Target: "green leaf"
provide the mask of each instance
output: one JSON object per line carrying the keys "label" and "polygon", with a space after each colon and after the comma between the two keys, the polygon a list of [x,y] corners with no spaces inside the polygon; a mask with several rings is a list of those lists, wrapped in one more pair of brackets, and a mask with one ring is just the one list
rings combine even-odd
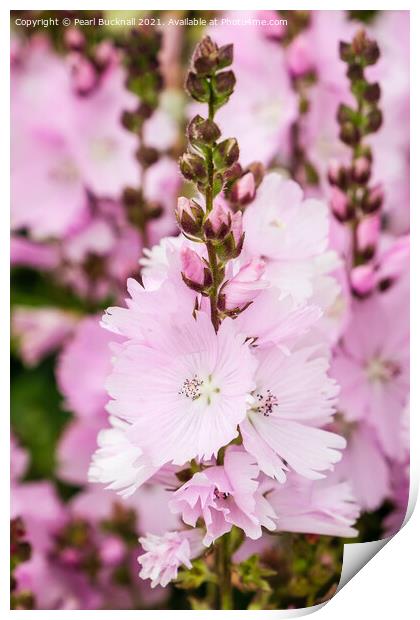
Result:
{"label": "green leaf", "polygon": [[271,587],[269,583],[265,578],[276,575],[276,571],[267,568],[260,563],[260,559],[258,555],[254,554],[236,567],[240,583],[244,591],[258,591],[271,592]]}
{"label": "green leaf", "polygon": [[183,589],[194,589],[198,588],[205,583],[217,583],[217,578],[209,569],[206,563],[201,559],[197,559],[192,562],[192,569],[181,569],[175,582],[177,587]]}

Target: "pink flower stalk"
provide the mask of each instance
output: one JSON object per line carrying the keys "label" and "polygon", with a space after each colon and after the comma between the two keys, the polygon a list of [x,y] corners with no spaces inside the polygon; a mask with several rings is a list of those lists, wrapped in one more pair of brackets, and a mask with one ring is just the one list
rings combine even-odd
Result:
{"label": "pink flower stalk", "polygon": [[19,351],[24,362],[29,366],[34,366],[44,357],[59,348],[68,338],[76,326],[78,319],[76,315],[70,312],[54,309],[56,308],[27,308],[22,307],[15,308],[12,317],[12,333],[18,340]]}
{"label": "pink flower stalk", "polygon": [[220,291],[223,296],[224,306],[226,310],[232,310],[242,308],[253,301],[259,294],[261,290],[268,287],[269,283],[261,279],[265,269],[265,264],[263,260],[259,259],[253,259],[243,266],[235,276],[227,281]]}
{"label": "pink flower stalk", "polygon": [[379,240],[381,223],[380,222],[380,214],[378,213],[364,218],[358,224],[356,233],[357,237],[357,247],[359,251],[364,252],[368,250],[374,251]]}
{"label": "pink flower stalk", "polygon": [[321,481],[310,481],[297,476],[291,476],[286,484],[278,486],[268,497],[278,516],[276,522],[277,530],[284,531],[346,537],[357,537],[357,531],[353,526],[359,515],[360,511],[359,507],[355,501],[349,484],[345,482],[336,482],[327,478]]}
{"label": "pink flower stalk", "polygon": [[165,587],[171,580],[175,579],[178,573],[178,569],[183,565],[188,568],[192,568],[191,560],[198,556],[202,552],[203,548],[201,541],[201,535],[199,530],[182,531],[168,532],[162,536],[150,535],[140,538],[140,542],[145,552],[138,557],[138,561],[142,568],[139,575],[142,579],[151,579],[151,587],[154,588],[158,585]]}
{"label": "pink flower stalk", "polygon": [[202,517],[206,526],[206,534],[203,540],[203,544],[208,546],[225,533],[230,531],[233,525],[242,529],[249,538],[256,539],[262,535],[262,526],[273,530],[275,514],[270,505],[259,490],[259,484],[257,480],[259,470],[253,458],[241,448],[230,446],[225,453],[223,466],[214,466],[197,473],[187,482],[175,492],[170,503],[171,510],[182,515],[184,522],[194,527],[198,519]]}
{"label": "pink flower stalk", "polygon": [[376,283],[376,276],[374,267],[371,262],[365,264],[356,266],[351,270],[350,277],[351,287],[356,294],[362,297],[369,295],[374,290]]}
{"label": "pink flower stalk", "polygon": [[259,364],[256,375],[256,385],[246,419],[240,425],[241,432],[245,449],[254,456],[261,470],[266,474],[283,482],[286,478],[285,471],[292,470],[309,479],[324,478],[323,472],[331,469],[341,458],[341,451],[346,445],[344,438],[321,428],[333,416],[338,388],[335,382],[327,376],[328,360],[320,356],[311,348],[300,349],[286,355],[274,347],[258,353]]}
{"label": "pink flower stalk", "polygon": [[202,286],[204,283],[205,278],[204,267],[204,263],[197,253],[192,250],[188,247],[184,247],[181,251],[181,256],[182,272],[185,278],[195,285]]}
{"label": "pink flower stalk", "polygon": [[[114,415],[130,421],[134,425],[130,435],[135,445],[139,445],[154,466],[158,467],[168,462],[181,465],[193,458],[208,459],[238,435],[237,426],[246,415],[248,393],[254,388],[253,376],[256,362],[241,334],[236,332],[234,321],[230,319],[224,320],[217,335],[209,317],[201,311],[194,317],[172,315],[166,311],[166,318],[159,319],[154,328],[153,339],[146,343],[139,338],[130,340],[117,350],[113,362],[113,371],[107,382],[107,388],[112,399],[108,405],[108,411]],[[130,317],[129,311],[126,315],[128,321]]]}

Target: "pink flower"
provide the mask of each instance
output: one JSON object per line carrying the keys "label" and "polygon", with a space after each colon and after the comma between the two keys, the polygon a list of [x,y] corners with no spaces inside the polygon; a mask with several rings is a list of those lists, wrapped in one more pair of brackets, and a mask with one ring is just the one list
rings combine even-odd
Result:
{"label": "pink flower", "polygon": [[[56,370],[58,386],[66,398],[66,407],[78,415],[89,418],[103,415],[105,405],[107,401],[107,396],[104,386],[105,380],[111,371],[110,350],[110,341],[116,341],[116,337],[111,335],[100,327],[100,317],[91,316],[80,321],[73,337],[64,348],[59,358]],[[84,372],[80,372],[81,367],[87,370]]]}
{"label": "pink flower", "polygon": [[223,296],[224,306],[227,310],[232,310],[243,307],[253,301],[259,294],[261,290],[268,287],[268,282],[261,280],[265,267],[264,261],[260,259],[253,259],[243,266],[235,276],[227,281],[222,287],[221,292]]}
{"label": "pink flower", "polygon": [[192,568],[191,560],[199,555],[203,549],[201,541],[201,535],[199,530],[190,530],[186,531],[180,531],[168,532],[162,536],[148,535],[140,539],[140,543],[146,552],[138,557],[138,561],[142,568],[139,575],[142,579],[151,579],[151,583],[152,589],[158,585],[165,587],[172,580],[176,578],[179,569],[181,565]]}
{"label": "pink flower", "polygon": [[310,480],[325,477],[321,472],[328,470],[341,458],[340,450],[345,447],[346,443],[343,437],[318,428],[331,420],[338,390],[336,383],[327,376],[328,360],[318,356],[312,347],[297,350],[288,355],[273,347],[258,354],[259,364],[256,375],[256,387],[253,393],[253,401],[249,407],[247,417],[240,425],[241,432],[245,449],[255,457],[260,468],[263,472],[283,482],[286,478],[285,471],[291,469]]}
{"label": "pink flower", "polygon": [[242,336],[236,332],[233,320],[225,319],[216,335],[208,315],[199,312],[195,319],[191,316],[180,317],[167,312],[166,316],[158,317],[152,339],[142,342],[140,334],[115,351],[112,373],[107,383],[107,389],[112,399],[108,405],[108,412],[134,423],[130,436],[135,445],[139,445],[154,465],[159,466],[169,462],[181,465],[192,458],[207,459],[237,436],[237,425],[246,415],[248,393],[254,388],[253,377],[256,362]]}
{"label": "pink flower", "polygon": [[191,479],[175,492],[169,506],[173,511],[181,513],[185,523],[194,526],[200,517],[204,520],[207,531],[203,541],[204,545],[208,546],[217,538],[230,531],[233,524],[242,529],[249,538],[256,539],[262,535],[262,526],[271,529],[275,528],[272,519],[276,517],[270,505],[259,490],[259,484],[257,480],[259,470],[253,458],[239,447],[229,446],[225,453],[223,466],[213,466],[195,474]]}
{"label": "pink flower", "polygon": [[78,320],[77,316],[72,313],[54,308],[29,308],[19,307],[14,309],[12,317],[12,332],[19,342],[19,351],[25,363],[29,366],[35,365],[45,356],[51,353],[61,346],[73,331]]}
{"label": "pink flower", "polygon": [[96,415],[91,417],[75,418],[66,426],[60,438],[57,450],[57,471],[59,478],[75,485],[85,485],[88,478],[89,466],[93,455],[97,447],[97,436],[104,424],[104,415]]}
{"label": "pink flower", "polygon": [[349,217],[349,200],[346,194],[337,187],[333,186],[330,192],[330,205],[333,213],[339,221],[346,221]]}
{"label": "pink flower", "polygon": [[152,465],[143,453],[141,449],[130,441],[130,425],[116,418],[110,418],[111,428],[101,430],[97,438],[99,446],[92,459],[88,474],[89,481],[107,485],[106,488],[116,490],[124,497],[131,495],[146,481],[157,472],[158,468]]}
{"label": "pink flower", "polygon": [[374,295],[369,299],[354,304],[353,317],[337,349],[331,372],[340,385],[339,409],[348,421],[364,420],[375,430],[380,446],[387,456],[396,459],[401,452],[400,423],[401,415],[407,401],[409,382],[409,335],[408,306],[406,298],[396,286],[386,293]]}
{"label": "pink flower", "polygon": [[181,251],[182,272],[185,278],[190,281],[195,285],[202,286],[204,283],[205,276],[204,271],[204,264],[201,258],[196,253],[188,247],[184,247]]}
{"label": "pink flower", "polygon": [[310,198],[304,200],[302,188],[292,180],[287,180],[278,173],[272,172],[265,176],[258,190],[256,198],[246,209],[243,220],[245,234],[244,251],[250,257],[264,257],[267,263],[265,277],[271,284],[279,288],[283,295],[290,292],[299,303],[305,300],[313,293],[316,278],[320,273],[328,271],[328,262],[333,270],[336,266],[335,256],[327,252],[329,227],[329,213],[326,205],[318,200]]}
{"label": "pink flower", "polygon": [[11,245],[10,249],[12,266],[27,266],[42,270],[51,270],[57,267],[59,262],[59,256],[58,249],[53,246],[47,246],[33,242],[23,237],[13,236],[11,239]]}
{"label": "pink flower", "polygon": [[291,476],[286,484],[277,486],[276,490],[268,495],[269,500],[272,504],[278,516],[276,522],[277,530],[284,531],[347,537],[353,537],[357,535],[357,530],[352,527],[359,516],[360,510],[355,502],[349,483],[331,481],[327,478],[321,481],[310,481],[298,476]]}

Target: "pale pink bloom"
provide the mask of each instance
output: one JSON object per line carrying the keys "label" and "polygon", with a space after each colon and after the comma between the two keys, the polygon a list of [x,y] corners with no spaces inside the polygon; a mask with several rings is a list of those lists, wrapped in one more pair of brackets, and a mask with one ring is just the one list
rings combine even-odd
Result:
{"label": "pale pink bloom", "polygon": [[356,233],[357,237],[357,246],[358,250],[363,252],[369,249],[375,249],[379,239],[381,222],[380,221],[380,214],[377,213],[363,218],[358,224]]}
{"label": "pale pink bloom", "polygon": [[198,285],[203,285],[204,281],[204,264],[201,258],[192,250],[188,247],[183,247],[181,251],[181,255],[182,271],[185,277],[192,282]]}
{"label": "pale pink bloom", "polygon": [[59,262],[59,255],[58,248],[53,245],[45,245],[31,241],[23,237],[13,236],[10,244],[11,266],[26,266],[42,270],[51,270],[57,267]]}
{"label": "pale pink bloom", "polygon": [[355,499],[363,510],[372,511],[380,507],[384,500],[390,497],[390,478],[389,465],[383,452],[377,441],[376,434],[365,422],[362,421],[349,425],[349,430],[346,434],[347,446],[341,461],[336,467],[334,475],[349,482]]}
{"label": "pale pink bloom", "polygon": [[89,417],[75,418],[66,426],[60,438],[57,450],[57,471],[59,478],[75,485],[85,485],[88,479],[88,471],[92,457],[97,447],[97,436],[104,424],[104,415],[96,415]]}
{"label": "pale pink bloom", "polygon": [[149,534],[146,537],[140,538],[140,542],[145,552],[138,557],[138,561],[142,568],[139,575],[143,579],[151,579],[151,587],[154,588],[158,585],[165,587],[171,580],[175,579],[178,573],[178,569],[183,565],[190,569],[192,567],[191,560],[200,555],[203,550],[201,539],[201,534],[199,530],[188,530],[186,531],[180,531],[168,532],[162,536],[158,536]]}
{"label": "pale pink bloom", "polygon": [[153,147],[162,152],[169,150],[175,144],[178,137],[178,126],[174,118],[168,112],[165,108],[170,107],[171,103],[170,98],[170,93],[163,92],[161,96],[161,105],[145,123],[143,136],[145,145]]}
{"label": "pale pink bloom", "polygon": [[12,335],[18,339],[18,345],[20,354],[24,362],[29,366],[36,365],[42,358],[58,349],[68,338],[75,328],[79,318],[71,312],[52,308],[36,308],[16,307],[12,314]]}
{"label": "pale pink bloom", "polygon": [[262,291],[249,307],[235,319],[236,324],[241,332],[256,342],[259,347],[277,345],[286,351],[317,324],[322,314],[319,307],[311,304],[297,305],[290,295],[280,298],[277,290],[271,287]]}
{"label": "pale pink bloom", "polygon": [[[278,41],[267,40],[264,28],[249,25],[241,26],[220,23],[216,26],[208,29],[207,33],[220,45],[234,43],[234,61],[232,67],[236,76],[235,90],[229,101],[229,105],[222,107],[217,114],[217,122],[221,129],[223,135],[234,136],[239,140],[241,163],[245,165],[257,160],[267,165],[274,156],[286,157],[288,152],[290,126],[297,116],[297,98],[291,87],[284,52]],[[230,11],[224,14],[224,18],[241,21],[250,18],[258,18],[258,12]],[[255,78],[258,74],[259,87],[255,88]]]}
{"label": "pale pink bloom", "polygon": [[28,461],[28,455],[26,451],[20,446],[12,434],[10,437],[10,475],[12,484],[18,481],[18,480],[24,473],[27,467]]}
{"label": "pale pink bloom", "polygon": [[346,537],[357,537],[357,531],[353,526],[360,513],[359,507],[355,501],[349,484],[345,482],[337,482],[328,478],[320,481],[310,481],[298,476],[290,476],[286,484],[278,486],[268,497],[278,516],[276,522],[277,530],[283,531]]}
{"label": "pale pink bloom", "polygon": [[[329,215],[327,206],[323,202],[311,198],[304,200],[303,192],[298,184],[274,172],[266,175],[259,188],[256,198],[246,209],[243,220],[245,235],[244,249],[247,255],[264,257],[267,262],[265,278],[284,293],[290,292],[297,301],[305,301],[314,291],[314,278],[318,275],[319,269],[318,261],[327,254],[329,226]],[[335,258],[331,255],[331,270],[335,267]]]}
{"label": "pale pink bloom", "polygon": [[391,470],[391,476],[392,498],[394,508],[390,514],[384,519],[385,532],[385,536],[395,535],[400,530],[406,517],[409,502],[410,488],[410,481],[409,462],[403,463],[395,463]]}
{"label": "pale pink bloom", "polygon": [[373,264],[371,263],[366,263],[366,264],[355,266],[350,273],[350,279],[352,290],[357,294],[361,296],[369,295],[373,290],[376,284],[376,277]]}
{"label": "pale pink bloom", "polygon": [[135,492],[137,488],[155,474],[158,470],[143,453],[142,449],[131,441],[131,426],[117,418],[110,418],[111,427],[100,431],[97,438],[98,448],[92,458],[88,474],[89,481],[104,484],[106,488],[118,491],[123,497],[127,497]]}
{"label": "pale pink bloom", "polygon": [[331,419],[336,401],[338,386],[327,374],[329,364],[327,359],[320,357],[312,347],[297,350],[288,355],[273,347],[257,354],[259,364],[256,374],[256,385],[246,418],[240,425],[241,432],[245,449],[254,456],[263,472],[283,482],[286,477],[285,471],[292,470],[309,479],[324,478],[323,472],[332,468],[341,458],[341,450],[345,447],[346,443],[343,437],[319,428]]}
{"label": "pale pink bloom", "polygon": [[107,401],[107,395],[104,387],[105,381],[111,370],[111,359],[110,343],[118,339],[100,327],[100,316],[90,316],[81,320],[72,338],[63,349],[60,355],[56,369],[57,382],[61,391],[65,397],[65,407],[79,416],[91,418],[102,415]]}
{"label": "pale pink bloom", "polygon": [[224,306],[227,310],[231,310],[243,307],[256,299],[256,298],[264,288],[268,288],[269,284],[261,279],[265,269],[265,264],[263,260],[256,258],[243,265],[235,276],[227,281],[221,289],[221,293],[224,297]]}
{"label": "pale pink bloom", "polygon": [[353,318],[336,352],[332,367],[332,373],[340,385],[339,409],[348,421],[365,420],[375,431],[380,444],[386,455],[396,459],[401,452],[400,427],[401,414],[407,402],[409,383],[409,336],[408,305],[406,297],[396,285],[389,292],[377,294],[369,299],[353,304]]}
{"label": "pale pink bloom", "polygon": [[259,469],[252,456],[246,453],[242,448],[235,446],[229,446],[225,453],[223,466],[219,465],[207,468],[197,473],[187,482],[174,493],[170,506],[173,511],[181,513],[184,522],[194,527],[198,519],[202,518],[206,526],[206,534],[203,540],[204,545],[208,546],[225,533],[230,531],[233,525],[242,529],[248,538],[257,539],[262,535],[262,526],[272,530],[274,526],[273,520],[276,516],[271,507],[259,489],[258,475]]}
{"label": "pale pink bloom", "polygon": [[[256,361],[242,335],[236,332],[234,320],[225,319],[216,335],[209,317],[201,312],[197,313],[196,318],[170,314],[165,305],[166,315],[150,317],[150,333],[153,337],[147,336],[147,342],[142,341],[139,327],[137,338],[127,342],[116,350],[113,362],[113,371],[107,383],[107,388],[112,399],[107,408],[111,414],[127,420],[134,424],[131,434],[132,441],[141,448],[154,465],[160,466],[168,462],[181,465],[193,458],[208,459],[238,435],[237,426],[246,415],[248,393],[254,388],[253,376]],[[134,325],[127,323],[129,333]],[[156,323],[152,327],[152,317]]]}

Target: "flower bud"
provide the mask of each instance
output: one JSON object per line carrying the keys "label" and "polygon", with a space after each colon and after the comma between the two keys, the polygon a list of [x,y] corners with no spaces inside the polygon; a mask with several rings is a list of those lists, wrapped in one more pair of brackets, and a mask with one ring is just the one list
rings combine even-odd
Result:
{"label": "flower bud", "polygon": [[358,224],[356,232],[357,250],[366,256],[372,257],[378,242],[380,233],[380,217],[378,213],[376,213],[370,216],[364,217]]}
{"label": "flower bud", "polygon": [[198,254],[188,247],[184,247],[181,251],[181,260],[182,270],[181,274],[184,281],[189,287],[198,292],[203,292],[205,288],[211,284],[211,277],[209,269],[205,267],[203,260],[198,255]]}
{"label": "flower bud", "polygon": [[346,75],[352,82],[357,80],[361,80],[364,78],[363,69],[360,65],[360,64],[355,63],[353,64],[349,64]]}
{"label": "flower bud", "polygon": [[199,42],[194,51],[192,61],[193,66],[198,75],[201,76],[210,75],[217,68],[218,62],[218,46],[208,35]]}
{"label": "flower bud", "polygon": [[204,229],[207,239],[217,239],[221,240],[224,239],[230,230],[232,221],[231,215],[220,203],[216,203],[204,223]]}
{"label": "flower bud", "polygon": [[346,222],[352,219],[354,215],[354,209],[350,202],[348,196],[337,187],[333,185],[331,192],[330,203],[331,209],[334,215],[338,221],[342,222]]}
{"label": "flower bud", "polygon": [[233,44],[228,44],[220,47],[218,51],[217,58],[217,69],[221,69],[231,65],[233,61]]}
{"label": "flower bud", "polygon": [[149,167],[158,161],[159,157],[159,152],[153,147],[147,146],[142,144],[137,151],[136,154],[137,161],[145,168]]}
{"label": "flower bud", "polygon": [[262,181],[264,177],[265,173],[264,165],[260,162],[256,161],[248,165],[248,170],[252,172],[254,179],[256,187],[257,188],[258,188]]}
{"label": "flower bud", "polygon": [[229,233],[224,238],[221,242],[216,244],[216,253],[221,259],[225,261],[236,258],[238,257],[242,250],[245,235],[243,231],[242,220],[242,213],[238,210],[231,218],[231,224]]}
{"label": "flower bud", "polygon": [[358,183],[362,184],[366,183],[369,179],[371,174],[371,162],[365,157],[358,157],[352,164],[351,174],[354,181]]}
{"label": "flower bud", "polygon": [[336,186],[343,190],[347,189],[348,183],[348,172],[346,168],[338,162],[336,160],[332,160],[329,165],[328,170],[328,178],[329,182],[332,186]]}
{"label": "flower bud", "polygon": [[207,174],[206,163],[204,159],[198,155],[190,153],[184,153],[180,158],[179,162],[180,170],[183,176],[188,180],[192,181],[203,180],[207,179]]}
{"label": "flower bud", "polygon": [[368,113],[367,118],[367,131],[371,133],[378,131],[382,124],[383,118],[382,113],[380,109],[375,107]]}
{"label": "flower bud", "polygon": [[101,559],[105,566],[116,566],[123,560],[125,553],[125,547],[123,543],[120,539],[115,536],[110,536],[105,539],[101,544],[100,549],[100,555]]}
{"label": "flower bud", "polygon": [[292,42],[287,49],[287,63],[290,74],[294,77],[300,77],[308,74],[314,70],[313,55],[306,39],[304,36],[297,36]]}
{"label": "flower bud", "polygon": [[64,33],[64,37],[65,43],[68,48],[73,51],[80,51],[84,48],[86,41],[84,34],[77,28],[72,27],[66,29]]}
{"label": "flower bud", "polygon": [[366,297],[372,292],[376,285],[376,278],[373,266],[370,263],[365,265],[360,265],[353,268],[350,274],[350,281],[353,292],[359,297]]}
{"label": "flower bud", "polygon": [[339,136],[341,141],[350,146],[354,146],[359,142],[360,138],[360,132],[358,128],[351,122],[347,121],[341,125],[340,133]]}
{"label": "flower bud", "polygon": [[353,53],[352,46],[351,44],[346,42],[340,41],[339,44],[339,51],[340,59],[345,62],[351,62],[353,58]]}
{"label": "flower bud", "polygon": [[200,102],[205,103],[209,101],[210,97],[210,87],[207,81],[203,78],[199,77],[193,72],[189,72],[187,76],[185,87],[189,94],[196,100]]}
{"label": "flower bud", "polygon": [[254,176],[252,172],[248,172],[236,181],[232,186],[230,196],[231,200],[235,203],[244,205],[252,201],[255,196],[256,188]]}
{"label": "flower bud", "polygon": [[98,80],[98,76],[93,64],[79,53],[73,53],[70,58],[72,74],[73,86],[77,94],[83,96],[87,95],[96,87]]}
{"label": "flower bud", "polygon": [[367,65],[371,65],[376,64],[380,56],[380,52],[379,47],[376,41],[371,40],[367,40],[365,47],[363,56],[365,61]]}
{"label": "flower bud", "polygon": [[239,158],[239,147],[236,138],[229,138],[216,145],[216,146],[213,152],[213,158],[216,169],[222,170],[228,168],[234,164]]}
{"label": "flower bud", "polygon": [[383,193],[382,186],[379,184],[374,187],[368,190],[364,196],[362,200],[361,206],[364,213],[368,214],[373,213],[377,211],[381,208],[383,201]]}
{"label": "flower bud", "polygon": [[367,84],[364,91],[364,99],[368,102],[373,104],[378,102],[380,98],[381,92],[380,85],[377,83],[373,83],[371,84]]}
{"label": "flower bud", "polygon": [[222,286],[219,297],[219,310],[235,311],[242,309],[253,301],[259,294],[261,290],[267,287],[269,283],[261,279],[265,269],[265,264],[263,260],[255,258],[240,269],[236,276],[229,280]]}
{"label": "flower bud", "polygon": [[177,221],[181,229],[185,234],[195,236],[201,232],[204,215],[204,212],[200,205],[194,201],[184,197],[179,197],[175,213]]}
{"label": "flower bud", "polygon": [[210,145],[216,142],[220,138],[221,134],[220,130],[216,123],[209,119],[203,119],[200,115],[196,115],[190,122],[187,129],[187,135],[190,142],[196,144],[205,144]]}
{"label": "flower bud", "polygon": [[216,75],[214,79],[214,90],[216,95],[224,98],[229,97],[232,93],[235,87],[236,79],[233,71],[224,71]]}

